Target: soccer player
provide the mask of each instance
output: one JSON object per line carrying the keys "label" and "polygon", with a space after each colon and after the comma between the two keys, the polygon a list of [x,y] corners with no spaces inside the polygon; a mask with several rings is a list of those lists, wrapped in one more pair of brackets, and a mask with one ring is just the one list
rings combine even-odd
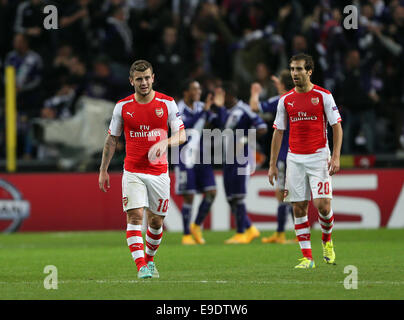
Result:
{"label": "soccer player", "polygon": [[[188,135],[187,142],[180,147],[179,165],[175,167],[176,185],[176,193],[182,195],[184,202],[181,210],[183,221],[184,234],[182,238],[182,244],[188,245],[197,244],[205,244],[205,240],[202,235],[201,226],[206,217],[209,212],[216,195],[216,186],[213,168],[211,164],[203,164],[203,157],[202,130],[211,117],[210,110],[212,103],[212,94],[208,94],[205,104],[200,100],[202,91],[199,82],[195,80],[189,79],[184,82],[183,87],[183,99],[178,102],[178,107]],[[197,215],[195,221],[190,225],[194,196],[195,193],[202,193],[203,199],[199,206]]]}
{"label": "soccer player", "polygon": [[[107,171],[119,138],[123,130],[126,140],[126,154],[122,179],[122,193],[123,209],[126,213],[127,219],[127,244],[138,269],[138,278],[158,278],[159,274],[154,262],[154,257],[161,242],[163,231],[163,221],[167,213],[170,196],[170,179],[168,174],[167,147],[177,146],[187,141],[183,123],[179,115],[178,108],[173,98],[153,90],[154,75],[152,65],[144,60],[137,60],[131,65],[129,80],[134,89],[135,93],[117,102],[115,106],[104,146],[99,176],[99,186],[102,191],[106,192],[110,186],[109,176]],[[144,252],[142,232],[143,215],[145,206],[147,215],[146,247]],[[168,138],[168,125],[171,130],[171,137]]]}
{"label": "soccer player", "polygon": [[[283,244],[287,243],[285,235],[285,226],[289,213],[293,217],[293,213],[291,204],[283,201],[285,186],[286,162],[286,158],[289,146],[288,142],[289,134],[289,130],[285,130],[276,165],[278,169],[278,178],[276,182],[276,189],[275,194],[278,201],[277,216],[277,231],[272,235],[261,239],[263,243],[276,243]],[[259,101],[259,96],[262,90],[261,84],[257,83],[251,84],[250,107],[254,112],[269,113],[272,115],[276,114],[277,106],[279,101],[279,97],[295,87],[289,71],[290,70],[283,70],[278,79],[275,75],[271,78],[274,83],[279,95],[270,98],[264,101]]]}
{"label": "soccer player", "polygon": [[[341,119],[338,109],[330,92],[312,83],[310,79],[314,69],[314,63],[311,56],[304,54],[297,54],[290,59],[290,72],[296,87],[280,97],[273,126],[275,130],[272,137],[270,163],[268,173],[269,181],[273,186],[274,180],[278,178],[278,170],[276,164],[282,141],[283,133],[287,128],[287,122],[289,122],[290,131],[289,136],[289,151],[287,157],[287,163],[285,193],[285,200],[292,203],[295,220],[295,231],[298,238],[303,257],[295,268],[316,268],[312,255],[310,236],[310,227],[308,219],[308,206],[312,196],[314,205],[318,211],[322,235],[323,257],[327,264],[335,264],[335,254],[331,237],[334,220],[333,211],[331,207],[332,191],[331,176],[340,170],[340,153],[342,141],[342,134]],[[331,125],[333,134],[333,150],[331,156],[327,138],[327,121]]]}
{"label": "soccer player", "polygon": [[[250,173],[251,159],[247,159],[247,161],[239,161],[241,155],[237,153],[240,148],[242,154],[247,157],[250,154],[248,142],[248,129],[253,128],[257,129],[257,135],[261,135],[266,133],[267,127],[265,123],[256,113],[252,112],[249,106],[245,103],[237,98],[237,88],[235,84],[231,82],[225,82],[221,91],[216,89],[214,101],[217,106],[224,105],[227,111],[224,120],[223,128],[233,130],[233,144],[227,140],[225,134],[224,147],[224,155],[223,172],[224,186],[227,199],[233,213],[236,217],[236,221],[237,231],[235,235],[224,242],[227,244],[242,244],[249,243],[260,235],[259,231],[251,222],[247,214],[245,202],[245,198],[247,191],[247,186],[248,178]],[[237,134],[237,131],[242,132],[241,136]],[[223,96],[218,99],[218,95]]]}

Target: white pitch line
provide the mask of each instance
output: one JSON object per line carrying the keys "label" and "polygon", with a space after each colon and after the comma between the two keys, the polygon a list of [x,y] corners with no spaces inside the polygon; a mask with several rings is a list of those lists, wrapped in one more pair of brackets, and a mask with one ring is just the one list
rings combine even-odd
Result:
{"label": "white pitch line", "polygon": [[[181,283],[185,283],[218,284],[256,284],[261,285],[282,284],[289,285],[287,284],[308,285],[339,285],[345,283],[342,281],[333,282],[323,281],[307,281],[285,280],[255,281],[219,280],[176,280],[146,279],[141,280],[59,280],[57,284],[72,284],[76,283],[79,284],[90,283],[107,284],[122,283],[126,284],[139,283],[145,284],[172,283],[177,284]],[[358,285],[395,285],[399,286],[404,285],[404,281],[374,281],[358,280]],[[12,281],[10,282],[0,281],[0,284],[43,284],[43,281]]]}

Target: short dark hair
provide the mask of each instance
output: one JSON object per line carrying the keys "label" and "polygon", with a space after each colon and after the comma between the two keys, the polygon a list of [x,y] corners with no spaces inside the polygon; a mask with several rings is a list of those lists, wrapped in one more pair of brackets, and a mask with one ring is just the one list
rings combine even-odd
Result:
{"label": "short dark hair", "polygon": [[131,65],[129,73],[131,77],[132,76],[134,72],[138,71],[139,72],[143,72],[147,70],[148,69],[150,69],[153,74],[153,68],[150,62],[149,62],[145,60],[137,60]]}
{"label": "short dark hair", "polygon": [[181,87],[181,92],[183,93],[184,91],[188,91],[190,87],[190,86],[193,82],[197,82],[198,81],[192,78],[187,78],[189,79],[186,79],[182,82]]}
{"label": "short dark hair", "polygon": [[238,97],[238,87],[236,83],[231,81],[224,81],[222,85],[223,90],[228,94],[236,98]]}
{"label": "short dark hair", "polygon": [[289,70],[285,69],[286,70],[282,70],[279,76],[280,82],[284,85],[286,90],[289,91],[295,87],[294,83]]}
{"label": "short dark hair", "polygon": [[289,65],[294,61],[299,61],[304,60],[305,62],[304,68],[308,71],[310,70],[314,71],[314,62],[312,56],[303,53],[299,53],[291,57],[289,61]]}

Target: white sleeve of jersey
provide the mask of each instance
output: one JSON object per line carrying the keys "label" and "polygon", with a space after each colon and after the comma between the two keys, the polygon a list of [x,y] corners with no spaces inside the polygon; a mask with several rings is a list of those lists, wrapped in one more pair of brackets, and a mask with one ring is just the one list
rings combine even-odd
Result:
{"label": "white sleeve of jersey", "polygon": [[120,136],[122,132],[123,128],[122,108],[123,106],[126,102],[120,102],[122,103],[117,103],[114,108],[112,117],[109,128],[108,133],[113,136]]}
{"label": "white sleeve of jersey", "polygon": [[284,104],[285,97],[282,97],[279,101],[277,106],[277,110],[275,119],[272,127],[278,130],[286,130],[287,128],[287,113]]}
{"label": "white sleeve of jersey", "polygon": [[331,126],[339,122],[341,122],[341,117],[333,97],[332,94],[323,94],[323,97],[324,111],[327,117],[328,122]]}
{"label": "white sleeve of jersey", "polygon": [[170,101],[167,100],[166,103],[168,111],[168,120],[170,127],[172,133],[178,132],[179,130],[184,129],[184,125],[179,112],[178,107],[175,101],[174,100]]}

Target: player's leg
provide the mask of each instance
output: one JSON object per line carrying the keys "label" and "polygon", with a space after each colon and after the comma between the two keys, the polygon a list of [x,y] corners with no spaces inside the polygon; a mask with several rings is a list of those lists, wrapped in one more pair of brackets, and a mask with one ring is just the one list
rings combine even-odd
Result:
{"label": "player's leg", "polygon": [[226,196],[232,211],[236,218],[236,234],[224,242],[228,244],[248,243],[260,233],[254,226],[255,232],[251,234],[251,222],[247,214],[245,202],[245,198],[247,190],[247,180],[248,176],[244,175],[238,174],[238,165],[225,165],[224,167],[223,176],[225,187]]}
{"label": "player's leg", "polygon": [[169,208],[170,194],[170,179],[167,172],[158,176],[143,174],[142,178],[147,188],[149,202],[149,206],[147,210],[148,218],[148,226],[146,236],[146,241],[145,260],[149,269],[152,273],[154,279],[159,276],[154,259],[163,237],[163,222]]}
{"label": "player's leg", "polygon": [[287,164],[285,188],[285,201],[291,202],[294,215],[295,231],[303,256],[300,260],[300,263],[294,268],[314,268],[315,266],[312,256],[311,243],[310,225],[308,219],[308,204],[311,197],[309,181],[306,173],[305,164],[302,162],[295,161],[288,156],[287,160]]}
{"label": "player's leg", "polygon": [[206,242],[202,234],[202,229],[201,227],[206,217],[209,212],[215,198],[216,194],[216,190],[208,190],[203,193],[203,198],[199,206],[197,216],[194,223],[191,223],[191,225],[190,229],[193,236],[197,244],[205,244]]}
{"label": "player's leg", "polygon": [[244,244],[248,243],[247,240],[245,233],[245,221],[246,217],[245,216],[246,214],[245,205],[243,205],[244,201],[243,199],[233,197],[229,197],[227,200],[236,219],[236,234],[230,238],[226,240],[225,241],[226,244]]}
{"label": "player's leg", "polygon": [[335,254],[333,242],[331,238],[334,221],[334,217],[333,212],[331,208],[331,199],[325,198],[321,198],[317,199],[314,199],[313,204],[317,208],[319,216],[318,220],[321,228],[322,234],[322,239],[323,255],[324,261],[328,264],[335,264],[336,255]]}
{"label": "player's leg", "polygon": [[278,201],[277,214],[277,229],[275,233],[268,237],[261,238],[263,243],[279,243],[283,244],[286,243],[285,232],[285,226],[287,218],[287,214],[292,211],[290,203],[283,201],[284,197],[285,186],[286,172],[286,162],[281,160],[277,162],[278,173],[278,177],[276,183],[276,188],[275,195]]}
{"label": "player's leg", "polygon": [[310,237],[311,237],[310,230],[310,225],[308,219],[308,201],[293,202],[292,204],[295,220],[295,230],[303,256],[303,258],[299,259],[300,263],[294,267],[297,268],[301,268],[306,269],[315,268],[314,261],[312,257],[312,253]]}
{"label": "player's leg", "polygon": [[193,245],[197,243],[192,236],[190,228],[190,224],[192,215],[192,210],[194,198],[194,194],[192,193],[186,193],[188,194],[183,194],[183,203],[182,207],[181,212],[183,223],[183,231],[182,244],[187,245]]}
{"label": "player's leg", "polygon": [[210,211],[211,207],[216,196],[216,186],[214,174],[212,166],[204,164],[199,164],[194,167],[195,170],[196,184],[198,190],[202,190],[203,197],[198,209],[197,215],[194,223],[191,224],[191,232],[197,243],[204,244],[205,240],[203,239],[201,227],[206,217]]}
{"label": "player's leg", "polygon": [[[286,173],[287,166],[286,161],[279,160],[277,164],[279,170],[277,186],[276,195],[278,202],[277,214],[277,218],[278,226],[277,224],[278,242],[281,243],[286,243],[285,234],[285,227],[289,214],[294,222],[294,219],[292,206],[289,202],[285,202],[284,199],[285,195]],[[298,241],[296,237],[294,242]]]}
{"label": "player's leg", "polygon": [[278,201],[277,214],[277,231],[270,236],[262,238],[262,243],[279,243],[283,244],[286,243],[285,231],[285,227],[287,216],[292,210],[290,203],[283,201],[284,190],[277,188],[275,192],[275,195]]}
{"label": "player's leg", "polygon": [[175,176],[176,180],[175,187],[176,194],[183,196],[183,204],[181,210],[182,219],[183,223],[183,231],[182,244],[187,245],[192,245],[196,244],[196,243],[191,234],[190,229],[190,225],[195,189],[195,179],[193,169],[187,169],[184,165],[180,164],[181,165],[175,167]]}
{"label": "player's leg", "polygon": [[127,230],[126,235],[127,243],[133,259],[136,264],[139,278],[150,278],[151,276],[150,272],[147,268],[144,253],[144,247],[142,233],[143,213],[144,207],[148,205],[148,201],[146,187],[140,179],[135,174],[124,171],[122,181],[123,203],[123,208],[127,215]]}
{"label": "player's leg", "polygon": [[334,217],[331,205],[332,193],[332,189],[331,178],[328,173],[327,159],[324,159],[320,161],[313,163],[311,170],[309,171],[310,183],[313,196],[313,203],[318,212],[318,219],[322,232],[322,236],[323,256],[325,262],[331,264],[335,263],[335,253],[331,236],[334,223]]}
{"label": "player's leg", "polygon": [[127,215],[127,231],[126,233],[127,243],[134,261],[136,264],[138,271],[138,278],[151,278],[152,276],[145,260],[144,251],[144,247],[142,233],[143,212],[144,208],[138,208],[134,209],[128,210]]}
{"label": "player's leg", "polygon": [[216,196],[216,189],[210,189],[212,190],[207,190],[202,193],[203,198],[199,206],[198,211],[197,218],[196,216],[195,223],[196,225],[201,226],[210,210]]}
{"label": "player's leg", "polygon": [[236,204],[237,210],[241,211],[244,216],[244,224],[245,232],[244,232],[246,239],[247,243],[249,243],[256,238],[260,237],[260,232],[252,223],[248,215],[245,203],[245,199],[247,192],[247,186],[250,172],[251,172],[249,163],[245,164],[247,165],[242,165],[237,168],[236,173],[238,178],[237,181],[236,188],[233,193],[234,197],[238,199]]}
{"label": "player's leg", "polygon": [[194,166],[195,178],[195,183],[197,190],[203,194],[203,199],[199,206],[197,216],[195,220],[195,225],[201,226],[206,217],[209,212],[214,200],[216,196],[216,185],[214,173],[212,166],[209,164],[199,164]]}
{"label": "player's leg", "polygon": [[163,222],[165,217],[160,215],[154,214],[151,210],[147,209],[148,225],[146,236],[146,251],[145,260],[153,278],[159,278],[159,274],[154,262],[154,258],[161,243],[162,238],[163,234]]}
{"label": "player's leg", "polygon": [[234,169],[233,165],[223,164],[223,179],[224,187],[226,198],[231,210],[231,213],[235,216],[236,220],[236,226],[237,230],[235,235],[225,241],[226,244],[241,243],[245,243],[245,238],[243,234],[244,230],[244,225],[238,221],[239,217],[237,215],[236,201],[233,200],[233,192],[234,184],[232,180]]}

